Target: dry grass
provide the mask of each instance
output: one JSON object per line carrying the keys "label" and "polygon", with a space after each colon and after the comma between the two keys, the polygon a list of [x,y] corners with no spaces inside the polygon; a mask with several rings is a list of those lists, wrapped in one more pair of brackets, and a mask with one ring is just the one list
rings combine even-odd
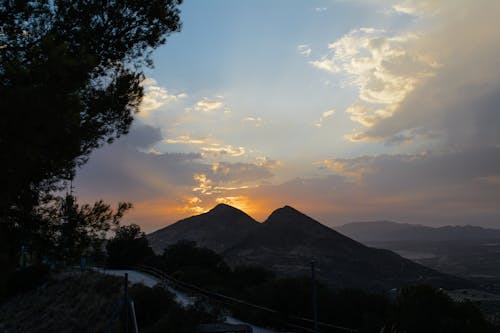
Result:
{"label": "dry grass", "polygon": [[38,288],[6,301],[0,305],[0,332],[10,333],[15,332],[102,332],[106,330],[116,310],[118,299],[122,296],[120,288],[124,285],[120,278],[102,275],[88,272],[90,273],[61,273],[50,278],[48,282]]}

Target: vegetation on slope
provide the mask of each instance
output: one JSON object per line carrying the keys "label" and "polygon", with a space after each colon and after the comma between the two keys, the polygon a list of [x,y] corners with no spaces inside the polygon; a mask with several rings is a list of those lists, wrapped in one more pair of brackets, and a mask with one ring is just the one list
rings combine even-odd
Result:
{"label": "vegetation on slope", "polygon": [[[122,278],[91,272],[81,273],[67,272],[54,274],[49,277],[43,275],[37,287],[32,286],[9,298],[0,303],[0,331],[5,333],[30,332],[123,332],[124,314],[123,302],[124,296]],[[148,333],[159,332],[169,332],[186,333],[195,332],[198,324],[208,322],[215,322],[220,315],[199,303],[184,308],[175,302],[174,295],[159,286],[151,288],[136,283],[129,288],[129,295],[135,304],[137,320],[140,331]]]}

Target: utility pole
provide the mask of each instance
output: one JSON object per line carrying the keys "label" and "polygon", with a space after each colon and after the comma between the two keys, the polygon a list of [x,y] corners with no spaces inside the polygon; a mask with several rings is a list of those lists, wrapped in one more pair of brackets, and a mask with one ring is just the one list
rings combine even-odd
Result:
{"label": "utility pole", "polygon": [[318,327],[318,323],[317,302],[317,290],[315,272],[315,259],[311,260],[311,273],[312,293],[312,308],[313,312],[314,330],[315,333],[319,333]]}

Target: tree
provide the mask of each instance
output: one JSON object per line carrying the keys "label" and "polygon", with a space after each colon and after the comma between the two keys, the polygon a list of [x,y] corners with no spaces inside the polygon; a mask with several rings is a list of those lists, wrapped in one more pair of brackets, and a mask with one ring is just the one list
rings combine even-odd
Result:
{"label": "tree", "polygon": [[171,272],[188,267],[196,267],[202,269],[210,270],[216,272],[226,273],[229,271],[229,267],[225,262],[221,255],[218,254],[210,249],[197,246],[195,241],[182,240],[167,247],[162,255],[163,264],[168,272]]}
{"label": "tree", "polygon": [[92,150],[127,133],[143,95],[141,83],[144,77],[142,68],[152,65],[150,55],[153,50],[166,42],[166,36],[180,30],[179,5],[183,0],[91,0],[85,1],[63,0],[0,0],[0,108],[2,112],[0,124],[0,183],[2,187],[0,194],[0,232],[19,237],[19,232],[37,228],[30,225],[38,222],[31,217],[33,208],[40,204],[40,195],[58,188],[62,180],[71,179],[77,167],[85,163]]}
{"label": "tree", "polygon": [[73,195],[68,195],[55,201],[53,205],[40,207],[37,211],[40,228],[33,238],[33,242],[29,244],[32,252],[37,254],[51,257],[68,262],[74,262],[85,256],[95,259],[104,259],[104,245],[110,233],[119,229],[119,224],[126,211],[133,206],[129,203],[119,203],[117,209],[113,210],[110,205],[100,200],[91,205],[87,204],[79,205]]}
{"label": "tree", "polygon": [[452,301],[452,299],[442,291],[426,285],[418,285],[402,289],[396,300],[395,308],[396,320],[396,325],[400,330],[408,333],[417,332],[438,332],[442,333],[451,332],[491,332],[491,325],[486,322],[479,309],[469,302],[457,303]]}
{"label": "tree", "polygon": [[132,225],[121,226],[117,229],[114,237],[107,243],[106,248],[108,256],[108,262],[111,267],[118,267],[118,268],[142,263],[149,258],[155,257],[153,251],[149,244],[144,232],[142,232],[139,226],[135,224],[130,224]]}
{"label": "tree", "polygon": [[230,274],[230,268],[224,260],[221,255],[207,248],[197,247],[196,242],[186,240],[182,240],[167,247],[161,257],[159,265],[161,269],[167,272],[180,280],[208,288],[217,287],[225,284],[223,283]]}

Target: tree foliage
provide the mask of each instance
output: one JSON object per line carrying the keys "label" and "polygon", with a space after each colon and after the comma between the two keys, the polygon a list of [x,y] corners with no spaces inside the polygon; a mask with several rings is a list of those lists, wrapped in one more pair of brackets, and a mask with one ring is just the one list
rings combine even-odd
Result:
{"label": "tree foliage", "polygon": [[141,83],[143,77],[142,68],[152,65],[150,55],[154,49],[165,43],[167,35],[180,30],[179,5],[183,0],[88,0],[84,1],[62,0],[0,0],[0,107],[2,119],[0,123],[0,183],[2,187],[0,194],[0,233],[18,236],[20,231],[27,235],[28,224],[31,220],[32,209],[40,203],[40,194],[55,189],[62,179],[72,179],[76,167],[83,164],[92,150],[127,133],[143,95]]}
{"label": "tree foliage", "polygon": [[68,262],[73,262],[84,256],[100,259],[104,259],[104,244],[111,233],[117,229],[126,211],[133,206],[129,203],[119,203],[117,209],[113,210],[110,205],[100,200],[92,204],[78,204],[75,197],[70,194],[55,201],[49,206],[43,206],[37,209],[38,229],[33,232],[34,236],[32,242],[28,244],[32,252]]}
{"label": "tree foliage", "polygon": [[[253,266],[237,266],[229,269],[220,255],[206,248],[197,248],[195,242],[181,241],[168,247],[158,259],[156,265],[180,280],[208,290],[273,309],[280,313],[265,311],[261,309],[238,304],[225,304],[235,318],[262,326],[269,326],[284,330],[289,329],[288,323],[306,327],[312,323],[299,318],[312,318],[311,307],[311,278],[306,276],[277,276],[263,267]],[[383,294],[357,289],[332,289],[319,281],[317,287],[318,317],[321,322],[356,329],[359,333],[399,332],[492,332],[492,327],[485,319],[476,305],[469,302],[458,303],[451,300],[445,293],[430,286],[422,285],[412,286],[402,289],[394,300]],[[321,325],[321,332],[337,332],[338,330]]]}
{"label": "tree foliage", "polygon": [[149,244],[144,232],[141,232],[140,227],[134,224],[117,227],[115,236],[107,243],[106,247],[108,258],[109,267],[115,267],[120,268],[143,263],[149,258],[153,257],[154,255],[153,251]]}
{"label": "tree foliage", "polygon": [[395,304],[396,314],[396,326],[402,331],[410,333],[427,332],[488,332],[490,326],[484,319],[479,309],[470,302],[464,302],[456,303],[442,291],[426,285],[420,285],[403,289],[397,299]]}

